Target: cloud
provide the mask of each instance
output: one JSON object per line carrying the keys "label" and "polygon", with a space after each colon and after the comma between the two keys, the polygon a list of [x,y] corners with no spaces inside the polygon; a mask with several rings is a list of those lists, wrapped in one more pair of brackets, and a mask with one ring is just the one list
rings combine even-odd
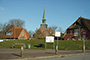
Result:
{"label": "cloud", "polygon": [[4,10],[4,8],[2,7],[0,7],[0,10]]}

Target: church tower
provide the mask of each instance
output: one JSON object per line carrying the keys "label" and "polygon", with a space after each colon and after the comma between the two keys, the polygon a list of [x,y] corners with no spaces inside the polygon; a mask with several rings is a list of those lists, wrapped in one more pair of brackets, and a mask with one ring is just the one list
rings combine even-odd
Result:
{"label": "church tower", "polygon": [[41,27],[43,25],[47,30],[47,27],[45,15],[45,9],[44,7],[43,17]]}

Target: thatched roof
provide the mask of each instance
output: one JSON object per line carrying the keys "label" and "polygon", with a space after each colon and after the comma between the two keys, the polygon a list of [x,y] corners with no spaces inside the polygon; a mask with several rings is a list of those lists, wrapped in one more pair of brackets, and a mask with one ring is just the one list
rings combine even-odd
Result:
{"label": "thatched roof", "polygon": [[68,28],[68,29],[79,28],[77,27],[86,28],[90,31],[90,19],[82,18],[84,17],[80,17],[69,27]]}

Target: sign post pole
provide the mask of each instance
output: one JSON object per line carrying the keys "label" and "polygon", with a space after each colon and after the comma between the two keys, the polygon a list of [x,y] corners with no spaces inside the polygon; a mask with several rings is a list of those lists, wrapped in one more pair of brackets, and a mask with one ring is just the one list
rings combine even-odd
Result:
{"label": "sign post pole", "polygon": [[83,53],[85,53],[85,39],[86,31],[83,31]]}
{"label": "sign post pole", "polygon": [[57,38],[57,47],[58,45],[58,36]]}
{"label": "sign post pole", "polygon": [[83,53],[85,53],[85,35],[83,35]]}
{"label": "sign post pole", "polygon": [[45,45],[45,50],[47,46],[47,43],[53,43],[54,46],[54,37],[52,36],[46,36]]}
{"label": "sign post pole", "polygon": [[46,48],[46,40],[45,42],[45,50]]}
{"label": "sign post pole", "polygon": [[56,50],[56,54],[58,54],[58,38],[57,36],[57,41]]}
{"label": "sign post pole", "polygon": [[57,44],[55,49],[55,53],[58,54],[58,37],[60,37],[60,32],[55,32],[55,36],[57,37]]}

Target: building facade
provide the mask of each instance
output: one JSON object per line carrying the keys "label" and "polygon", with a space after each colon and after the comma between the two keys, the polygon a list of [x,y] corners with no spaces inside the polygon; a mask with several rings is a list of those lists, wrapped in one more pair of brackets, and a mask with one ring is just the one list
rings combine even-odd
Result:
{"label": "building facade", "polygon": [[82,18],[84,17],[80,17],[69,27],[68,27],[64,35],[64,40],[83,40],[83,35],[84,37],[83,32],[84,31],[86,31],[85,40],[90,40],[90,19]]}

